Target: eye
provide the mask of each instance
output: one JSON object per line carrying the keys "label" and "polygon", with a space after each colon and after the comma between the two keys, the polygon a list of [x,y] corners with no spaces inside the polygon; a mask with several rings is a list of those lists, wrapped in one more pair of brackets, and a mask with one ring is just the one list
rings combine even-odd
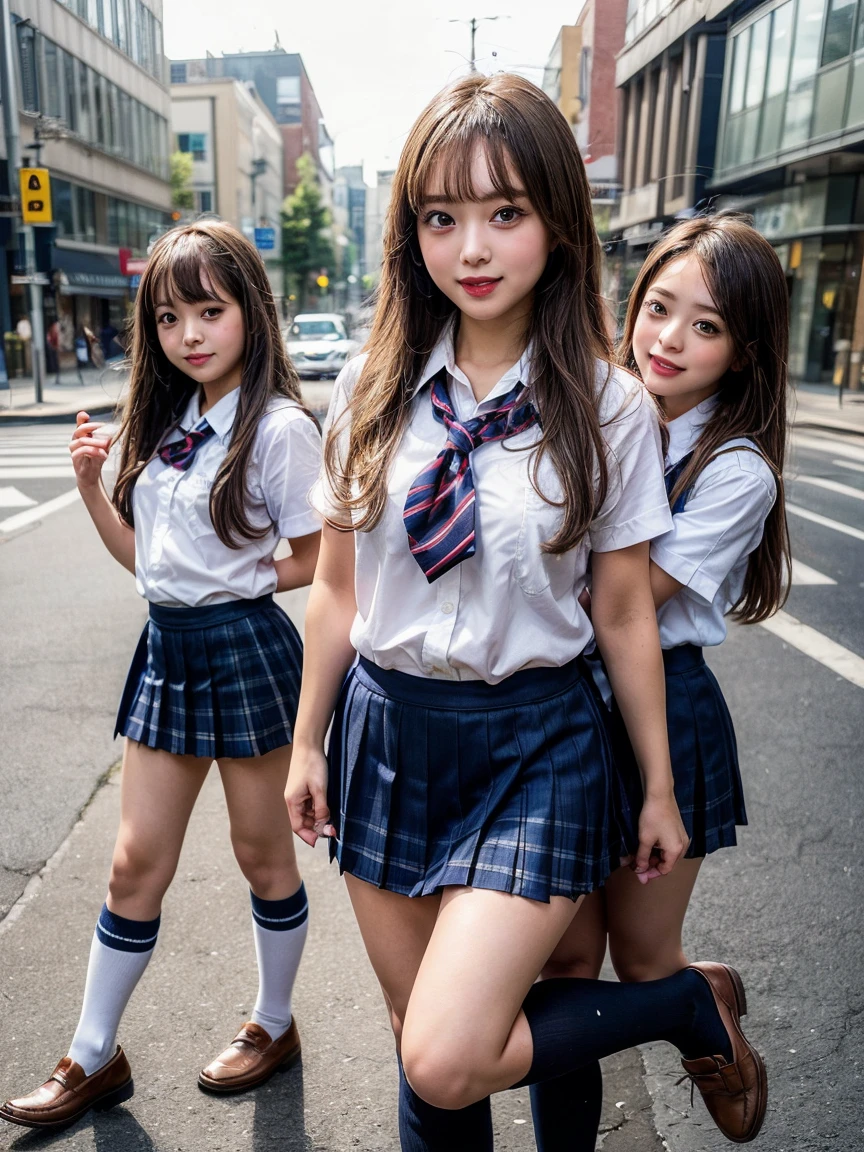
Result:
{"label": "eye", "polygon": [[174,323],[177,319],[175,315],[169,312],[165,312],[157,317],[157,324],[169,324]]}
{"label": "eye", "polygon": [[434,211],[428,213],[424,218],[423,223],[428,226],[433,230],[441,230],[449,227],[455,224],[455,220],[449,214],[439,211]]}
{"label": "eye", "polygon": [[695,327],[702,335],[713,335],[718,334],[719,330],[712,322],[701,320],[696,322]]}
{"label": "eye", "polygon": [[203,315],[209,319],[217,319],[222,313],[222,309],[219,307],[213,306],[205,309]]}
{"label": "eye", "polygon": [[646,311],[652,315],[661,316],[666,314],[666,310],[664,306],[660,301],[654,300],[647,300],[644,305]]}
{"label": "eye", "polygon": [[493,217],[493,220],[497,220],[499,223],[508,224],[514,223],[517,219],[526,214],[516,207],[508,206],[498,210]]}

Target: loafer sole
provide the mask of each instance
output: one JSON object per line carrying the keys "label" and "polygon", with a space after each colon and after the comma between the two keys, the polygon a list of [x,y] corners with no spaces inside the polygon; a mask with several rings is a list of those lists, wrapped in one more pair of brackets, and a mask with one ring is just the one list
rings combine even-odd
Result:
{"label": "loafer sole", "polygon": [[215,1095],[223,1095],[238,1094],[252,1090],[266,1083],[278,1072],[286,1071],[298,1062],[302,1056],[299,1048],[291,1053],[281,1062],[259,1077],[252,1080],[245,1080],[240,1083],[229,1081],[220,1082],[204,1076],[203,1072],[199,1074],[197,1082],[200,1089],[207,1093]]}
{"label": "loafer sole", "polygon": [[134,1080],[130,1078],[126,1083],[105,1093],[74,1114],[57,1120],[41,1120],[22,1117],[7,1111],[4,1106],[0,1106],[0,1118],[12,1124],[36,1130],[56,1132],[62,1131],[70,1127],[92,1110],[102,1112],[108,1111],[130,1099],[134,1094]]}

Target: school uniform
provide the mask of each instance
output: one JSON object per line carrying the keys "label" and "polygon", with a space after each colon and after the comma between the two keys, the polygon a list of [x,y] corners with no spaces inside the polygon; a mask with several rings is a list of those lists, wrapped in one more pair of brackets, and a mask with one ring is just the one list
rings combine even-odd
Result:
{"label": "school uniform", "polygon": [[[694,859],[736,843],[736,826],[747,822],[734,728],[722,691],[703,658],[703,647],[718,645],[726,638],[726,614],[741,596],[749,557],[762,539],[765,521],[777,497],[774,474],[753,442],[743,438],[729,441],[723,449],[739,448],[716,456],[702,469],[690,489],[675,501],[671,529],[651,542],[651,559],[684,586],[657,611],[666,676],[667,718],[676,800],[691,841],[686,855]],[[666,480],[670,495],[718,401],[713,396],[669,423]],[[613,740],[617,762],[628,785],[633,811],[640,808],[638,774],[620,714],[613,708]]]}
{"label": "school uniform", "polygon": [[[544,554],[540,548],[560,526],[562,512],[544,501],[531,486],[532,447],[543,433],[536,420],[508,437],[478,443],[468,455],[474,491],[471,531],[451,551],[445,528],[431,533],[426,572],[417,559],[426,544],[411,543],[406,522],[424,504],[417,481],[447,445],[471,435],[513,396],[520,395],[507,419],[521,419],[531,402],[530,350],[479,403],[454,360],[452,334],[446,331],[412,388],[410,421],[391,465],[385,511],[374,530],[355,533],[357,614],[350,635],[359,657],[343,685],[330,740],[330,812],[338,835],[330,847],[342,870],[391,891],[418,897],[454,884],[496,889],[544,901],[554,894],[575,898],[599,885],[614,865],[618,849],[611,756],[604,723],[578,658],[594,634],[580,603],[590,552],[622,548],[664,533],[671,523],[663,482],[657,416],[631,377],[598,362],[596,384],[609,469],[609,491],[583,542],[562,556]],[[323,473],[311,501],[332,522],[349,528],[353,522]],[[341,419],[364,361],[350,361],[336,382],[327,426]],[[540,468],[540,489],[553,500],[561,499],[561,486],[547,457]],[[448,430],[434,399],[450,409],[454,425]],[[341,420],[337,451],[344,451],[348,430]]]}
{"label": "school uniform", "polygon": [[206,412],[203,439],[195,430],[203,426],[197,390],[176,427],[165,434],[161,449],[181,466],[167,462],[157,453],[138,477],[133,494],[137,589],[149,601],[150,613],[131,666],[118,715],[116,732],[151,747],[213,759],[259,756],[291,742],[300,682],[302,647],[295,627],[273,600],[277,579],[272,560],[279,539],[304,536],[320,529],[320,517],[308,506],[307,493],[320,470],[320,434],[311,419],[291,399],[274,398],[259,422],[247,473],[246,511],[253,526],[266,530],[259,540],[245,540],[237,550],[225,546],[214,531],[209,508],[211,488],[229,448],[240,392],[238,387]]}

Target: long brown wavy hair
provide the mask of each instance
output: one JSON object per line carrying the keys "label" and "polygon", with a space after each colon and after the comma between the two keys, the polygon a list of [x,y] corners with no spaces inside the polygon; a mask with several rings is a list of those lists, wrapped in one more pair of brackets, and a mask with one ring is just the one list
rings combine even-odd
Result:
{"label": "long brown wavy hair", "polygon": [[624,367],[639,372],[633,354],[633,332],[649,288],[671,261],[691,255],[698,259],[709,290],[732,339],[736,354],[733,365],[720,382],[715,410],[699,436],[691,458],[670,495],[671,503],[691,488],[697,476],[731,438],[749,438],[774,473],[778,495],[766,521],[762,540],[750,555],[742,595],[733,607],[733,618],[743,623],[757,623],[768,618],[782,606],[788,596],[791,558],[784,494],[783,473],[787,439],[787,413],[788,293],[784,273],[773,247],[752,225],[752,219],[740,213],[729,212],[695,218],[673,227],[651,250],[630,293],[623,335],[617,354]]}
{"label": "long brown wavy hair", "polygon": [[368,356],[350,399],[348,443],[340,459],[339,435],[343,422],[334,423],[324,452],[328,476],[341,503],[360,512],[355,527],[365,531],[375,526],[383,512],[391,461],[409,421],[412,388],[427,358],[458,309],[434,284],[422,260],[417,235],[417,217],[433,182],[449,201],[477,201],[469,173],[479,143],[484,148],[491,181],[502,198],[514,199],[519,183],[545,225],[555,246],[535,290],[525,344],[532,344],[531,393],[542,419],[542,434],[531,466],[534,486],[543,454],[550,456],[563,489],[561,528],[544,547],[555,554],[569,550],[583,537],[607,490],[607,470],[598,414],[597,360],[611,361],[599,283],[599,248],[593,223],[590,192],[582,160],[567,121],[546,94],[522,77],[502,73],[490,77],[474,74],[450,84],[431,101],[411,130],[395,173],[383,240],[383,262],[377,305],[368,346]]}
{"label": "long brown wavy hair", "polygon": [[210,515],[217,535],[226,546],[234,548],[265,535],[270,528],[256,529],[250,522],[245,508],[246,474],[258,423],[272,398],[279,396],[302,403],[298,379],[285,351],[273,296],[262,259],[253,245],[236,229],[224,222],[208,220],[173,229],[156,241],[137,293],[131,335],[129,392],[119,433],[121,460],[111,500],[124,520],[133,525],[132,491],[139,475],[153,457],[165,433],[177,425],[197,384],[169,362],[160,346],[156,322],[156,303],[175,300],[191,303],[218,300],[221,291],[239,302],[244,317],[245,345],[239,400],[228,452],[214,480],[210,498]]}

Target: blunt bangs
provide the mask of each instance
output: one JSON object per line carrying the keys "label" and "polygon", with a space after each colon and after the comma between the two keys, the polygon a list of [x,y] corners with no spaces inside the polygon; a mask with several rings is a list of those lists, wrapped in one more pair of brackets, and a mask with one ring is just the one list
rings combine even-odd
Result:
{"label": "blunt bangs", "polygon": [[512,151],[505,138],[505,129],[500,116],[488,105],[480,109],[485,115],[478,115],[478,109],[469,105],[446,115],[434,128],[414,170],[410,173],[406,187],[408,202],[413,213],[418,216],[425,202],[442,196],[448,202],[478,202],[483,198],[473,184],[472,167],[479,146],[483,150],[494,191],[503,198],[512,200],[522,193],[532,199],[530,189],[520,186],[523,177]]}
{"label": "blunt bangs", "polygon": [[178,231],[177,236],[170,236],[169,243],[162,243],[153,255],[146,271],[143,296],[146,309],[152,315],[157,305],[177,300],[190,304],[206,301],[218,302],[225,299],[217,294],[220,290],[237,299],[236,293],[224,281],[224,270],[219,268],[213,240],[200,232]]}

